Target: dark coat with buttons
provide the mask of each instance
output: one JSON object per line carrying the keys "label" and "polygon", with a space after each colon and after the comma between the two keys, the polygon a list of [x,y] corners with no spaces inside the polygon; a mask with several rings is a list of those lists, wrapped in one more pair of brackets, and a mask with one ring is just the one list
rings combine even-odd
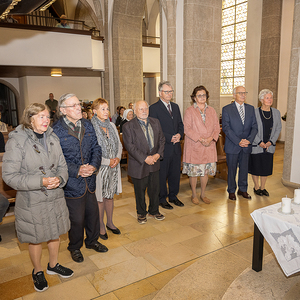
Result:
{"label": "dark coat with buttons", "polygon": [[[53,126],[53,130],[59,138],[61,147],[65,157],[68,167],[69,179],[64,189],[66,198],[78,198],[83,196],[88,190],[90,193],[94,193],[96,188],[96,174],[101,164],[102,151],[98,143],[94,128],[91,122],[82,118],[81,121],[81,134],[80,141],[78,138],[61,117]],[[93,165],[96,169],[93,175],[85,178],[78,175],[80,166],[86,164]]]}

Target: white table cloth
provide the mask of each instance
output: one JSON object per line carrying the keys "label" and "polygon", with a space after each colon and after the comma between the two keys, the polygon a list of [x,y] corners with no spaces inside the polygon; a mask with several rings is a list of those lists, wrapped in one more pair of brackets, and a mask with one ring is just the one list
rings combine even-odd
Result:
{"label": "white table cloth", "polygon": [[292,203],[293,214],[283,214],[277,211],[281,208],[281,203],[279,203],[255,210],[250,214],[262,234],[272,249],[280,265],[286,276],[289,276],[300,271],[300,206]]}

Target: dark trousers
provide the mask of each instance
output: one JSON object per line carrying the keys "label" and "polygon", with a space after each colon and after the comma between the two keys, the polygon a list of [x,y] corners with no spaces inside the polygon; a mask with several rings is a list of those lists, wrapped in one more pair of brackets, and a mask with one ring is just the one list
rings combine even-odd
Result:
{"label": "dark trousers", "polygon": [[86,233],[85,245],[91,245],[97,241],[100,233],[99,210],[97,200],[95,194],[88,191],[87,190],[85,195],[81,197],[76,199],[72,198],[66,198],[66,202],[69,210],[69,215],[71,223],[71,228],[69,231],[69,243],[68,250],[72,251],[80,249],[82,247],[84,238],[84,228]]}
{"label": "dark trousers", "polygon": [[249,155],[248,153],[244,153],[244,151],[240,151],[239,154],[230,154],[226,153],[226,157],[228,169],[228,190],[227,188],[228,193],[235,193],[237,187],[236,183],[236,179],[237,167],[239,167],[238,182],[238,186],[241,192],[247,192],[248,184],[248,169]]}
{"label": "dark trousers", "polygon": [[145,193],[147,188],[147,193],[149,197],[149,205],[148,210],[149,214],[154,215],[158,214],[159,212],[158,205],[159,207],[159,171],[155,171],[157,172],[150,173],[149,176],[145,177],[141,179],[137,179],[132,177],[132,181],[134,185],[135,196],[136,200],[136,206],[137,214],[143,215],[147,215],[147,211],[145,199]]}
{"label": "dark trousers", "polygon": [[0,222],[2,222],[2,218],[3,218],[6,212],[9,205],[9,202],[7,198],[0,193]]}
{"label": "dark trousers", "polygon": [[[166,200],[167,196],[170,200],[175,200],[179,191],[180,182],[181,168],[181,153],[176,154],[174,152],[173,155],[169,157],[164,157],[162,161],[160,163],[160,174],[159,172],[160,180],[160,187],[159,202],[162,203],[166,202]],[[167,184],[167,180],[168,182],[169,191],[168,193]]]}

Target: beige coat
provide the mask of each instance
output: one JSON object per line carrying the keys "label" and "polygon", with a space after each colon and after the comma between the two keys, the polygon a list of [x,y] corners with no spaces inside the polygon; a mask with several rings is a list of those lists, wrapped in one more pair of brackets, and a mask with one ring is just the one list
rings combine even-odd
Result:
{"label": "beige coat", "polygon": [[[218,139],[220,131],[219,119],[213,107],[207,106],[206,113],[206,120],[205,125],[202,119],[199,109],[193,105],[187,109],[185,113],[183,122],[184,124],[184,130],[185,136],[184,143],[183,162],[187,163],[198,164],[203,164],[215,162],[217,161],[216,143]],[[209,147],[205,147],[200,143],[199,139],[203,138],[207,138],[212,136],[213,140]]]}

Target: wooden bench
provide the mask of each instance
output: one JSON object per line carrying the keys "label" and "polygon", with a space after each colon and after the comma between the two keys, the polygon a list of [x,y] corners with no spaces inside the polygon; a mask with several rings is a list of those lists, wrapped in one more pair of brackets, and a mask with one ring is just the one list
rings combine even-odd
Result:
{"label": "wooden bench", "polygon": [[226,152],[225,154],[224,149],[225,135],[224,133],[221,129],[221,133],[219,134],[219,138],[216,144],[217,152],[217,171],[215,177],[221,179],[226,180],[227,182],[228,173],[228,169],[226,159]]}
{"label": "wooden bench", "polygon": [[1,159],[0,166],[1,177],[0,180],[0,193],[8,199],[10,203],[14,203],[15,201],[16,194],[16,190],[13,189],[4,182],[2,178],[2,167],[3,161],[2,163],[3,153],[1,153],[0,158]]}

